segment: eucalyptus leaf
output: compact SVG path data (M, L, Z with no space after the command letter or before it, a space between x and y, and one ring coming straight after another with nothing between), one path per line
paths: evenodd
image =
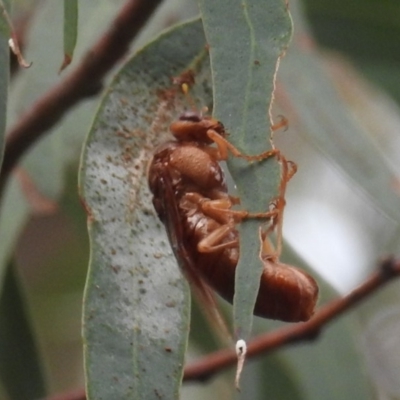
M87 210L91 245L91 256L84 305L84 328L87 393L89 399L112 398L127 399L178 398L188 331L190 308L188 287L179 270L170 248L165 230L154 211L147 183L147 165L156 146L169 139L169 123L189 107L188 101L172 83L172 78L190 69L195 72L196 84L191 91L192 99L200 99L198 106L210 105L209 68L201 22L196 21L167 32L131 58L113 80L103 100L88 137L82 157L80 180L81 194Z
M6 118L7 106L8 93L9 79L9 70L10 66L9 55L10 52L8 43L9 35L5 34L4 33L3 25L7 26L3 13L1 13L0 21L0 25L2 34L0 34L0 60L3 60L0 63L0 170L1 168L4 152L5 138Z
M0 379L4 387L11 399L26 400L43 397L46 393L41 361L38 352L31 323L28 316L25 305L25 301L14 265L9 263L4 282L4 289L0 296Z
M291 21L286 4L280 0L256 1L200 0L200 5L207 41L209 46L214 87L214 116L223 123L229 133L229 141L245 155L256 155L270 149L269 138L271 122L269 116L275 77L279 59L287 47L292 33ZM236 272L236 279L234 303L234 321L236 333L241 338L248 338L251 331L253 311L263 267L259 257L260 247L259 233L260 221L248 220L240 225L240 257ZM228 160L228 167L236 184L242 207L250 212L266 212L273 198L279 195L280 167L276 159L271 158L263 162L251 163L231 156Z
M8 14L10 10L11 0L0 0L0 38L1 40L6 39L8 43L8 40L11 36L12 26L11 28L9 16ZM2 57L1 60L5 60Z
M8 267L8 260L11 258L13 249L16 244L17 239L29 217L30 211L30 207L26 199L16 175L15 173L8 183L0 205L0 289L1 294L2 283Z
M64 60L63 64L61 68L65 68L72 61L73 55L77 40L78 30L78 0L64 0Z

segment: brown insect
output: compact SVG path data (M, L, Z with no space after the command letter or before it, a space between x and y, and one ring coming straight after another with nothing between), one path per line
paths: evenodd
M318 295L318 287L314 279L305 272L297 268L280 262L282 216L285 203L284 196L287 182L295 172L295 165L287 160L275 149L256 156L245 156L226 140L223 125L217 120L188 112L171 124L170 129L176 140L165 143L157 149L150 164L148 173L149 187L153 194L153 203L159 217L165 226L175 255L183 271L196 290L204 298L210 298L208 285L229 302L233 301L235 281L235 271L239 255L238 232L234 226L245 218L264 218L269 220L269 227L260 234L262 242L261 257L264 266L254 314L262 317L291 322L308 320L313 314ZM232 206L239 203L238 199L229 195L219 161L227 159L228 149L236 156L252 161L276 155L282 166L282 174L279 198L274 200L269 211L262 213L252 213L242 210L233 210ZM276 231L278 248L274 248L269 238L271 231ZM210 147L213 142L218 147Z

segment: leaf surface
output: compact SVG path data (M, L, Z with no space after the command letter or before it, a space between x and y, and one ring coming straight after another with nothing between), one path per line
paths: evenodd
M12 28L10 24L10 20L8 15L9 9L10 11L11 0L1 0L0 3L0 38L8 40L10 37ZM2 60L4 60L3 57ZM7 46L8 48L8 43Z
M207 41L209 46L214 87L214 116L222 122L229 133L229 140L245 155L257 155L271 148L268 141L271 123L269 113L278 61L288 45L292 31L291 20L285 3L280 0L272 0L260 2L249 1L211 0L200 0L200 5ZM234 321L236 333L241 338L248 338L251 331L253 311L263 266L259 258L260 246L259 234L260 220L248 220L240 225L240 258L236 273L236 279L234 305ZM267 212L271 201L277 196L280 178L280 166L273 157L263 162L252 163L231 156L228 160L228 167L236 184L242 208L252 212Z
M116 398L127 399L178 398L188 331L190 309L188 288L173 257L164 227L154 213L146 177L147 165L156 146L169 139L169 124L189 105L170 80L190 68L195 71L196 85L191 92L192 96L201 98L200 105L210 96L209 70L202 25L198 21L167 32L130 59L116 76L106 94L88 137L82 159L80 180L81 192L88 214L91 249L91 257L85 295L84 314L85 359L88 399Z
M0 296L0 379L3 385L11 399L30 400L33 398L41 398L46 394L45 389L44 378L31 324L26 311L22 292L14 266L10 264L6 273L4 284L4 288Z
M9 55L10 53L8 44L9 34L9 27L4 15L4 13L0 11L0 60L2 60L0 63L0 170L2 164L4 151L5 137L6 120L7 106L8 92L9 80L9 72L10 66ZM5 2L5 5L9 2Z
M30 211L29 205L21 188L21 186L15 174L14 174L8 183L2 200L0 204L0 278L1 283L0 288L2 287L2 283L8 267L8 261L12 255L12 252L18 237L22 230L24 225L28 219Z
M78 0L64 0L64 60L60 70L62 70L68 66L72 61L73 56L77 40L78 30Z

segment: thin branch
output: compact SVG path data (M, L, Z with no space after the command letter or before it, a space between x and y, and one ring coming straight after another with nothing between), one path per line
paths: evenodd
M247 358L251 358L262 355L288 345L303 341L309 341L315 339L327 324L372 294L394 278L400 276L400 261L390 258L380 263L378 270L369 277L364 283L344 297L331 301L319 309L311 320L304 323L288 326L259 336L254 339L248 344L247 353ZM236 364L237 360L235 351L231 350L222 350L213 353L200 360L188 365L184 371L184 381L204 381L223 369ZM85 392L82 388L81 390L62 394L54 397L50 397L46 400L86 400Z
M99 92L102 87L102 81L106 74L129 49L129 45L162 0L128 0L124 5L106 32L86 54L73 71L53 87L34 103L31 107L8 132L2 172L0 176L0 193L12 170L26 150L48 130L56 124L69 109L80 101Z
M276 350L286 345L314 339L318 336L323 327L349 309L354 306L377 290L392 279L400 275L400 261L390 258L381 263L377 272L376 272L362 284L357 288L344 297L334 300L321 307L316 313L312 319L304 323L289 326L261 335L250 342L247 349L247 359ZM184 381L205 380L223 369L236 364L236 353L232 350L222 350L213 353L198 361L196 361L186 367L184 373Z

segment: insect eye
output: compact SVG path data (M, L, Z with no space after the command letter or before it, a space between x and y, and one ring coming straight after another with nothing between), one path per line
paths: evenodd
M201 120L201 119L200 115L195 112L189 111L188 111L184 113L179 117L180 122L181 121L200 122Z

